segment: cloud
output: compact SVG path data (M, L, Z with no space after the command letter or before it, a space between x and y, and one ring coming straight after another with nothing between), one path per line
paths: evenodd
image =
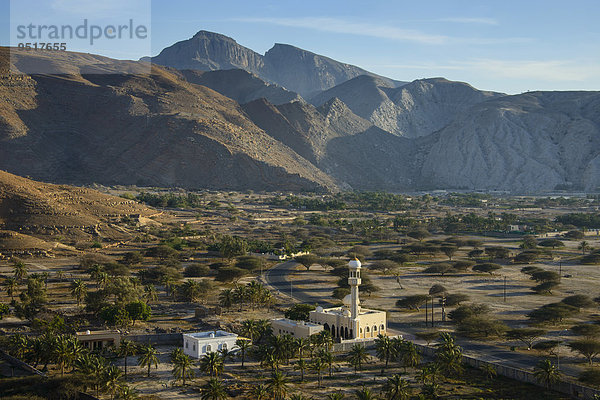
M281 26L310 29L321 31L372 37L392 40L412 42L429 45L449 45L453 44L476 45L515 44L532 42L534 39L523 37L491 38L479 37L454 37L445 35L431 34L417 30L409 29L403 29L393 26L352 21L336 18L314 17L302 17L300 18L235 18L231 20L242 22L271 24ZM447 18L455 22L472 23L495 23L492 19L478 18Z
M402 29L396 27L359 22L355 22L334 18L306 17L304 18L236 18L235 21L255 23L264 23L290 27L304 28L322 31L375 37L394 40L415 42L423 44L445 44L450 38L443 35L434 35L421 32L416 30Z
M440 18L435 21L444 22L458 23L467 24L493 25L499 25L498 21L494 19L490 18L480 17L451 17L447 18Z

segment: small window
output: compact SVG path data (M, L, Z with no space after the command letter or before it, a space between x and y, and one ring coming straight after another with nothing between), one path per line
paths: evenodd
M374 332L377 331L377 326L375 325L374 324L373 329Z
M359 333L363 334L361 333L363 333L363 329L361 327L359 330Z
M196 351L196 347L194 343L193 345L193 351L195 352Z
M381 323L380 330L385 330L385 326L386 325L382 324Z
M212 351L212 347L209 343L209 345L206 345L206 351L207 353Z
M227 350L228 348L227 343L223 343L222 346L222 350Z
M189 342L186 341L185 345L186 349L189 348Z
M365 328L367 333L370 332L370 328L368 327Z

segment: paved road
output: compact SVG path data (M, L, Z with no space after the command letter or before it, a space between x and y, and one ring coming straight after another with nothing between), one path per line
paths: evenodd
M530 369L543 358L538 356L525 354L514 352L502 347L486 343L467 340L465 339L457 339L457 343L461 345L465 354L492 362L500 363L517 368L526 369ZM290 297L290 281L288 276L297 264L293 261L287 261L272 268L265 273L265 281L277 290ZM312 295L301 288L293 286L291 293L293 298L299 302L313 304L317 303L325 306L331 303L330 299ZM388 321L388 327L393 330L403 335L406 339L413 340L419 343L425 343L417 338L401 323L397 322ZM578 373L576 369L565 365L561 365L561 370L565 375L577 376ZM553 362L557 362L554 357Z
M319 296L315 296L308 292L290 283L289 275L298 264L294 261L286 261L275 266L265 272L265 279L267 283L280 292L288 296L291 296L299 302L310 304L318 304L324 306L332 304L331 300Z

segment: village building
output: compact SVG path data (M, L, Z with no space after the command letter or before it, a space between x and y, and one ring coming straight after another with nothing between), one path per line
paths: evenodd
M340 307L328 308L326 309L319 307L309 313L309 322L322 325L324 330L329 331L334 339L339 341L344 340L374 338L380 334L385 335L387 331L387 325L386 312L377 310L365 309L360 307L359 292L359 287L361 283L361 262L356 259L349 262L349 273L348 282L352 291L344 300L344 305Z
M88 330L83 332L76 332L76 339L81 343L83 347L89 349L93 351L97 350L101 350L109 346L113 346L117 348L120 344L121 340L121 333L118 331L109 330L97 331L92 331Z
M232 351L238 349L236 342L238 335L236 334L220 330L214 331L190 333L183 334L183 346L184 354L196 358L200 358L208 353L215 352L222 350L227 350Z
M322 331L323 331L323 326L318 324L302 321L297 321L284 318L271 320L272 331L274 335L290 335L296 338L307 338Z

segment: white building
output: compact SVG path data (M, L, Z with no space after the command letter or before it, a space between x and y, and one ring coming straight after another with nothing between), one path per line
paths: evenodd
M321 332L323 330L323 326L318 324L302 321L297 321L284 318L271 320L272 331L275 336L288 334L296 338L307 338L314 334Z
M323 325L324 330L329 331L334 339L345 340L371 338L377 337L380 334L385 335L387 331L386 311L363 309L360 306L359 294L361 263L356 259L349 262L349 276L348 280L351 290L351 294L344 299L344 306L325 309L321 307L317 307L315 311L311 311L309 315L309 322Z
M218 330L214 331L183 334L183 346L184 354L196 358L200 358L208 353L215 352L222 350L227 350L231 351L239 348L235 345L238 335L233 333Z

